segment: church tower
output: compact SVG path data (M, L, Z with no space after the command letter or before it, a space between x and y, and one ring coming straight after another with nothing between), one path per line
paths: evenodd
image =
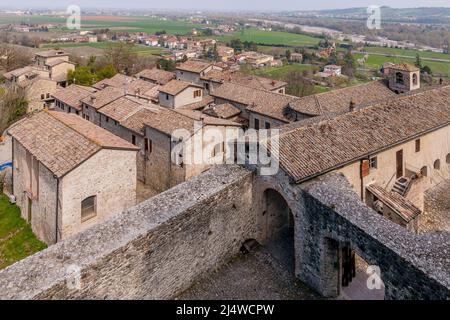
M420 88L420 69L414 66L404 63L400 64L397 64L389 67L389 88L397 93L402 93L412 91Z

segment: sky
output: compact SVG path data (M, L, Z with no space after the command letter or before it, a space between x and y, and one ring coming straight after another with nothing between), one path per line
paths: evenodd
M0 0L0 7L9 7L13 6L27 8L46 8L55 7L64 8L72 4L87 8L113 8L142 9L179 9L234 10L307 10L328 9L358 7L366 7L370 5L386 5L397 8L416 7L428 7L433 6L450 7L450 0L362 0L317 0L315 1L307 0L204 0L130 0L123 1L105 0L17 0L13 1L7 0Z

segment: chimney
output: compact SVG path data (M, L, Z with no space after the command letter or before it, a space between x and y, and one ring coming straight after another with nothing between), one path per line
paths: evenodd
M271 85L274 86L275 86L275 82L276 81L272 80Z
M90 99L91 103L94 103L96 99L96 97L92 95L91 97L90 95Z
M355 109L355 104L353 100L351 98L349 106L349 112L353 112Z

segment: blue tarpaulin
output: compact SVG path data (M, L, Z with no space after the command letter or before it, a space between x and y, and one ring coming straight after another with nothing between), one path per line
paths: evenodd
M1 164L0 167L0 171L2 171L9 167L12 167L12 162L6 162L8 163Z

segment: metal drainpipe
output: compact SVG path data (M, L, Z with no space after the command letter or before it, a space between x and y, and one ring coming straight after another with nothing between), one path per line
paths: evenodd
M56 180L57 185L56 186L56 202L55 219L55 245L58 241L58 224L59 206L59 180L55 174L54 177Z

